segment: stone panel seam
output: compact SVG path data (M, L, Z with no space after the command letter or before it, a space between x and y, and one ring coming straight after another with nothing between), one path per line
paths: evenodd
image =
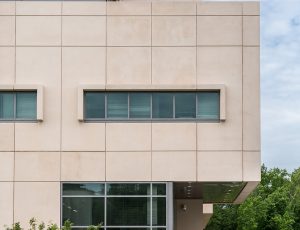
M59 166L60 174L60 181L62 177L61 173L62 171L62 115L63 111L62 106L63 88L63 69L62 71L63 65L63 51L62 44L63 34L62 36L63 30L63 19L62 15L63 9L63 0L61 0L61 64L60 68L61 72L61 85L60 83L61 90L60 95L61 93L61 97L60 104L61 102L60 109L60 168Z
M196 77L195 81L196 83L196 87L197 89L198 81L198 46L197 48L198 42L198 16L197 18L198 9L197 4L195 4L196 10L196 17L195 15L196 21L196 49L195 47L196 51ZM196 163L195 161L196 167L196 181L198 181L198 123L195 123L196 129Z
M242 180L244 180L244 150L243 152L244 146L244 16L241 17L242 23L241 27L242 29L241 33L242 37L242 71L242 160L241 164L242 168ZM244 14L244 10L242 6L242 14Z
M106 34L105 45L106 43L105 50L105 85L107 85L107 72L108 67L107 62L108 59L107 54L108 48L107 50L108 38L107 33L108 27L107 29L108 23L107 6L107 2L105 3L106 19L106 26L105 30ZM106 138L107 132L107 124L105 121L104 133L105 131L104 140L104 153L105 151L104 158L104 163L105 161L104 168L104 178L106 182L107 180L107 147L107 136Z
M16 151L15 153L16 147L15 148L16 144L15 142L16 136L16 129L15 125L16 123L14 121L14 137L13 135L14 141L14 155L13 172L13 192L12 209L12 214L13 220L12 218L13 224L15 221L15 181L15 169ZM16 9L16 0L15 1L15 12L14 19L15 17L14 40L14 83L16 83L16 61L17 51L16 47L17 33L17 26Z
M100 47L99 48L105 47L109 47L123 48L121 47L130 48L130 47L137 48L149 48L153 47L162 48L185 48L204 47L242 47L242 45L236 45L232 44L234 45L183 45L179 46L171 45L161 46L157 45L149 46L129 46L124 45L120 46L115 46L109 45L111 46L99 45L61 45L63 46L57 45L15 45L17 46L11 45L0 45L0 47L44 47L48 47L53 48L51 47L56 47L61 48L59 47L78 48L83 48L87 47L94 48ZM244 47L260 47L260 45L244 45Z
M153 11L152 13L153 7L153 3L151 2L151 33L151 86L153 83L153 76L152 78L153 70L153 41L152 43L153 37L152 18ZM153 148L152 135L153 123L151 120L150 138L151 138L150 141L151 144L150 149L151 158L150 163L150 179L152 182L153 178L153 156L152 152L153 152L152 146ZM150 99L152 100L152 98ZM152 101L151 102L152 105Z

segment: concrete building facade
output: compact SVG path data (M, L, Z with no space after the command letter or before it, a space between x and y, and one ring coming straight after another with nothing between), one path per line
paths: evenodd
M149 229L182 230L203 229L212 214L212 203L241 203L260 182L260 79L259 2L225 2L146 0L132 1L70 1L27 1L0 1L0 223L0 227L20 221L25 227L31 217L47 222L61 223L66 219L71 219L79 229L102 221L106 229ZM169 118L167 114L167 93L171 101ZM131 220L139 213L140 223Z

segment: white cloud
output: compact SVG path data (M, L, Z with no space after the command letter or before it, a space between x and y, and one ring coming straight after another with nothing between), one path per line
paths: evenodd
M300 0L263 0L261 3L261 78L262 100L262 147L263 161L270 167L281 167L291 170L300 166Z

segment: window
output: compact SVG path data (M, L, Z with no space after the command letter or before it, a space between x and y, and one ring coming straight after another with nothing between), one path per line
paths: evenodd
M167 187L165 183L79 183L64 183L62 187L62 222L69 219L74 224L73 228L86 228L90 225L97 225L101 222L105 229L118 229L122 230L131 229L158 229L167 230Z
M184 92L174 92L170 91L162 92L115 92L93 91L84 91L84 119L88 121L97 120L168 120L187 120L210 121L220 121L220 91L206 91Z
M37 118L37 92L35 91L3 91L1 92L0 93L0 120L36 120Z

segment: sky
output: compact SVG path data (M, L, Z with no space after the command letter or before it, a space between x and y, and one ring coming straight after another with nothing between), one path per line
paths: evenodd
M286 168L290 173L294 169L300 167L300 0L261 0L261 121L262 143L262 161L268 167L275 167Z

